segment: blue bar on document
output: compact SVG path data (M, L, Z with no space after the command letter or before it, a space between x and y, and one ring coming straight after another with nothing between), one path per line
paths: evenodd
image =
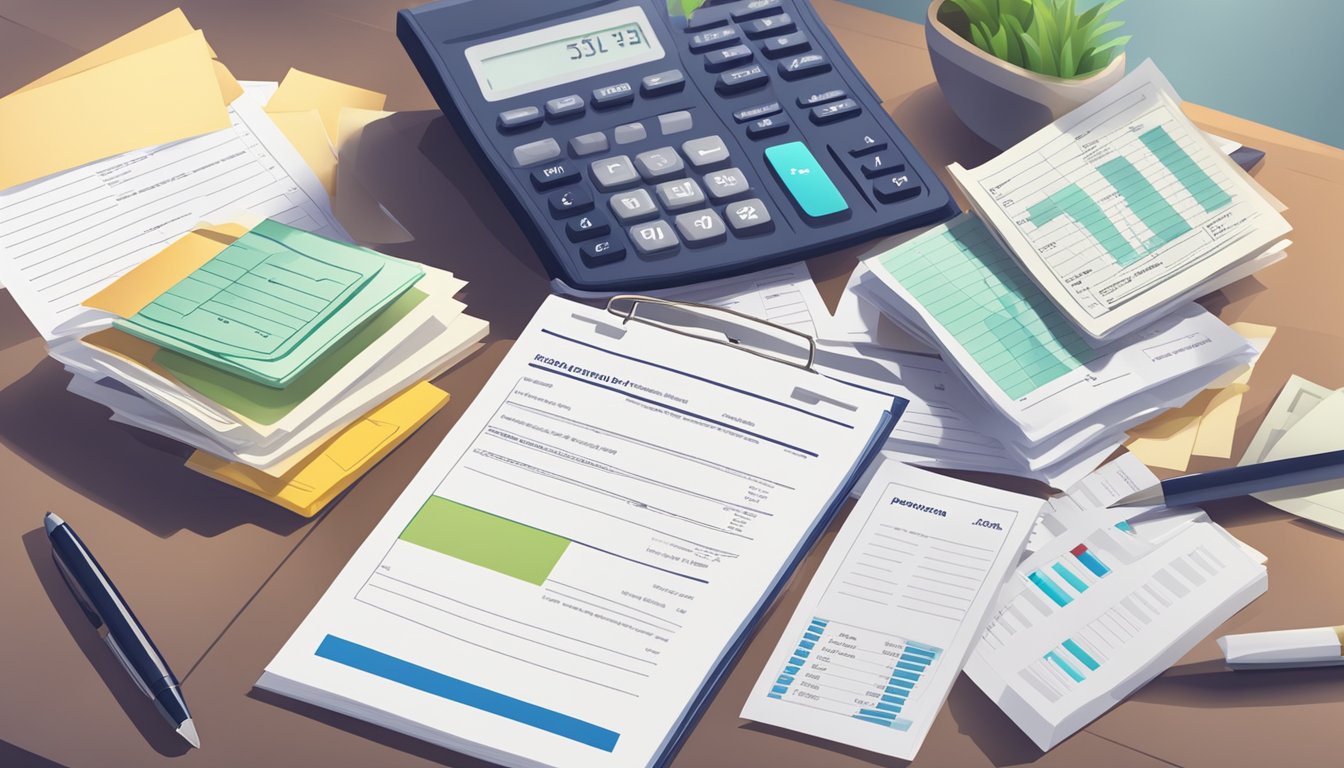
M810 654L809 650L794 650L794 656L800 658L807 658Z
M1086 583L1061 563L1054 563L1051 568L1071 586L1080 593L1084 592L1089 587Z
M782 694L787 692L787 687L782 685L776 685L772 687L772 692Z
M784 673L791 675L796 675L800 671L800 667L791 665L784 667Z
M820 640L820 634L810 633L804 633L803 639L805 640L815 642Z
M901 696L885 695L881 695L881 701L893 704L905 704L906 698Z
M896 670L891 673L891 680L901 679L915 681L919 679L920 675L917 673L899 670Z
M858 714L852 715L852 718L882 726L892 727L893 721L890 721L874 717Z
M795 679L791 676L787 675L780 675L777 680L777 683L781 685L789 685Z
M877 709L890 712L894 714L901 712L901 706L883 702L880 702L874 706Z
M476 685L332 635L326 635L315 651L316 656L408 687L605 751L612 752L620 737L619 733L559 712Z
M782 700L782 695L778 694L772 692L772 693L767 694L768 698L777 699Z
M795 655L789 661L790 665L800 666L805 664L807 662L802 658Z
M904 650L909 651L915 651L927 654L930 658L934 657L941 652L940 648L920 643L914 641L906 640Z
M1057 653L1051 651L1046 653L1044 658L1054 662L1067 675L1076 682L1082 682L1084 679L1083 675L1077 671L1060 657Z
M1120 530L1129 533L1134 533L1134 529L1128 521L1123 520L1116 523L1115 527Z
M806 650L810 650L814 648L815 643L807 640L803 640L799 642L799 648Z
M1095 670L1099 668L1100 664L1089 654L1080 647L1076 642L1071 639L1066 639L1062 644L1071 654L1091 670Z
M819 628L813 631L818 631L828 625L828 621L823 619L817 618L813 618L810 625Z
M1095 575L1099 577L1103 577L1109 573L1110 569L1106 566L1094 555L1089 551L1085 550L1076 554L1075 557L1090 571Z
M907 670L917 672L921 672L926 669L926 665L920 664L914 664L902 661L896 664L897 669Z
M914 687L913 683L908 681L894 680L886 687L886 692L897 695L909 695L910 690Z
M896 713L889 712L873 709L861 708L858 713L866 716L887 719L895 719Z
M1049 577L1039 571L1034 571L1028 575L1028 579L1044 593L1054 602L1061 607L1068 605L1073 599L1061 590Z

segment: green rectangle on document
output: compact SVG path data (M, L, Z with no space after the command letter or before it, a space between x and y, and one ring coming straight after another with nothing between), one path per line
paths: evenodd
M1160 124L1140 135L1140 140L1178 180L1207 213L1217 210L1231 203L1231 196L1215 182Z
M431 496L401 534L401 540L537 585L544 582L570 543L568 539L463 505L441 497Z

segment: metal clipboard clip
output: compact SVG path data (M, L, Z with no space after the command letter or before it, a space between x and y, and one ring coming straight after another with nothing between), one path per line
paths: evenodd
M623 324L634 320L689 337L724 345L768 359L815 373L816 343L813 337L800 331L737 311L708 304L664 299L640 295L624 294L610 297L606 311L621 318ZM637 314L641 306L647 308L644 317ZM806 343L806 353L802 352L802 344L793 337Z

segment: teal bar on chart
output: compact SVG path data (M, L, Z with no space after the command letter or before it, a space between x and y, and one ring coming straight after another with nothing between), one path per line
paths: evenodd
M1206 212L1215 211L1231 203L1232 199L1228 193L1214 182L1198 164L1171 136L1164 127L1159 125L1141 134L1139 139L1177 179L1196 200Z
M1039 571L1034 571L1028 575L1028 579L1054 602L1061 607L1065 606L1072 602L1072 598L1068 595L1052 580L1046 575Z
M1098 669L1100 665L1097 661L1072 639L1067 639L1061 644L1064 648L1090 670L1094 670Z
M1075 183L1070 183L1043 200L1028 208L1028 215L1034 227L1042 227L1062 215L1066 215L1085 229L1120 266L1125 267L1137 261L1145 255L1134 247L1123 235L1094 199Z
M1192 230L1190 224L1178 213L1174 207L1126 157L1116 157L1099 165L1097 170L1117 191L1125 201L1127 206L1154 235L1145 244L1145 250L1152 252Z
M1086 591L1088 587L1087 583L1073 573L1065 566L1061 563L1053 563L1052 570L1079 593Z
M1044 658L1051 661L1075 682L1083 682L1084 676L1076 670L1054 651L1047 652Z

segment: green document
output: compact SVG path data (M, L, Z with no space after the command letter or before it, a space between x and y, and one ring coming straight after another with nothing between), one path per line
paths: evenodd
M412 286L424 274L420 267L355 246L336 242L267 219L131 317L116 323L118 328L165 348L270 387L283 387Z
M537 585L544 582L570 543L568 539L466 506L442 497L430 496L399 538L404 541Z
M887 272L960 344L996 385L1014 400L1078 368L1098 356L985 228L977 216L969 215L936 228L869 261L870 266Z
M183 385L244 417L265 425L274 424L294 409L360 353L394 326L427 297L422 291L412 288L398 298L372 320L282 388L270 387L169 350L159 349L153 361L168 371Z

